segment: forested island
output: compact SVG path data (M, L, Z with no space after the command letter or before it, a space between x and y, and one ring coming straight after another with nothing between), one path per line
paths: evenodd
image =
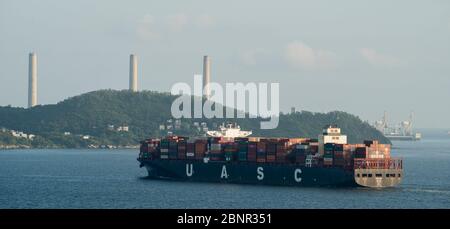
M140 140L151 137L158 137L170 134L189 136L203 136L206 129L215 129L219 125L225 122L237 122L243 130L253 130L253 136L270 137L305 137L316 138L326 124L337 124L348 137L349 143L358 143L368 139L378 139L386 144L390 142L380 132L356 116L345 112L337 111L326 113L318 113L306 111L300 111L289 113L281 113L279 117L279 124L276 129L266 130L260 129L260 118L228 119L208 119L204 118L194 119L173 119L171 113L171 103L178 97L167 93L155 92L151 91L131 92L127 90L98 90L69 98L56 104L46 105L39 105L28 109L8 106L0 107L0 148L113 148L136 147Z

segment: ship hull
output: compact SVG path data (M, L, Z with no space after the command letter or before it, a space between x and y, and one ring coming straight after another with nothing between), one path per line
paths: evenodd
M225 183L267 185L292 186L340 186L347 187L360 186L355 182L354 171L336 167L308 167L291 164L261 163L251 162L237 162L209 161L206 163L202 161L178 160L141 160L141 166L147 169L149 177L156 179L166 179L184 181Z

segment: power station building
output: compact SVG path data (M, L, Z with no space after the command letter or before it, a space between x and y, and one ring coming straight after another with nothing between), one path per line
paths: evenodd
M211 96L210 83L211 78L210 73L210 69L211 61L209 56L204 56L203 61L203 96L208 100L209 100Z
M132 54L130 56L130 62L129 81L129 90L133 92L137 92L138 90L138 60L136 55Z
M37 105L37 56L35 52L29 54L29 74L28 97L28 108L30 108Z

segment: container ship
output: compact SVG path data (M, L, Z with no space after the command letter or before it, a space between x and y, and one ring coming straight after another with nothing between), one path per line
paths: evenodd
M303 138L273 138L249 137L252 131L241 131L238 125L223 126L217 131L208 132L209 137L190 138L179 136L169 136L162 138L151 138L141 142L139 157L140 167L146 167L149 178L188 181L270 185L297 186L359 186L375 188L391 187L400 184L403 175L402 159L390 157L390 145L382 144L375 140L366 141L362 144L347 144L347 136L342 134L339 127L332 125L325 127L317 139Z
M411 113L408 121L403 121L397 125L393 126L388 125L386 111L383 116L382 120L376 121L374 125L372 126L374 127L381 132L384 136L390 140L395 141L417 141L421 139L422 137L421 133L413 131L413 124L412 120L413 114Z

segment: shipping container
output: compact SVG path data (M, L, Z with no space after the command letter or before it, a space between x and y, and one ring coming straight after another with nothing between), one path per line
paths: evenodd
M238 153L238 160L241 161L247 161L247 152L242 152L242 151Z
M327 143L325 144L324 145L324 150L327 151L333 151L334 149L334 143Z
M311 154L317 154L318 152L318 145L311 145L310 143L310 150Z
M266 158L258 158L257 157L256 162L261 163L265 163L266 162Z
M257 142L249 142L248 145L248 149L247 153L248 151L247 157L248 161L255 162L257 157L256 158L257 146Z
M256 153L252 153L248 152L247 155L247 160L251 162L255 162L257 158L256 155Z
M210 149L211 151L220 152L222 148L222 145L219 143L211 143L210 145Z
M177 156L178 154L178 159L186 159L187 142L185 141L181 141L179 142L178 143L178 148L177 150L178 152Z
M268 142L266 145L266 151L269 153L274 153L276 152L277 144L278 143L272 142Z
M285 163L286 161L286 154L280 154L282 153L276 155L276 161L279 163Z
M257 142L257 148L256 146L257 152L266 152L266 144L267 143L263 142L259 141L261 142Z
M367 147L357 147L355 150L354 154L354 158L366 158L367 156Z
M203 158L205 155L206 151L206 147L207 143L204 141L196 141L195 144L195 159L199 159L197 160L203 159Z
M195 158L195 143L191 142L187 142L186 149L186 157L189 159Z
M266 162L275 162L276 160L276 156L274 155L267 155L266 158Z
M332 150L341 152L345 149L344 148L343 144L334 144L334 149Z
M332 158L328 158L324 157L323 160L323 164L326 165L333 165L333 159Z

